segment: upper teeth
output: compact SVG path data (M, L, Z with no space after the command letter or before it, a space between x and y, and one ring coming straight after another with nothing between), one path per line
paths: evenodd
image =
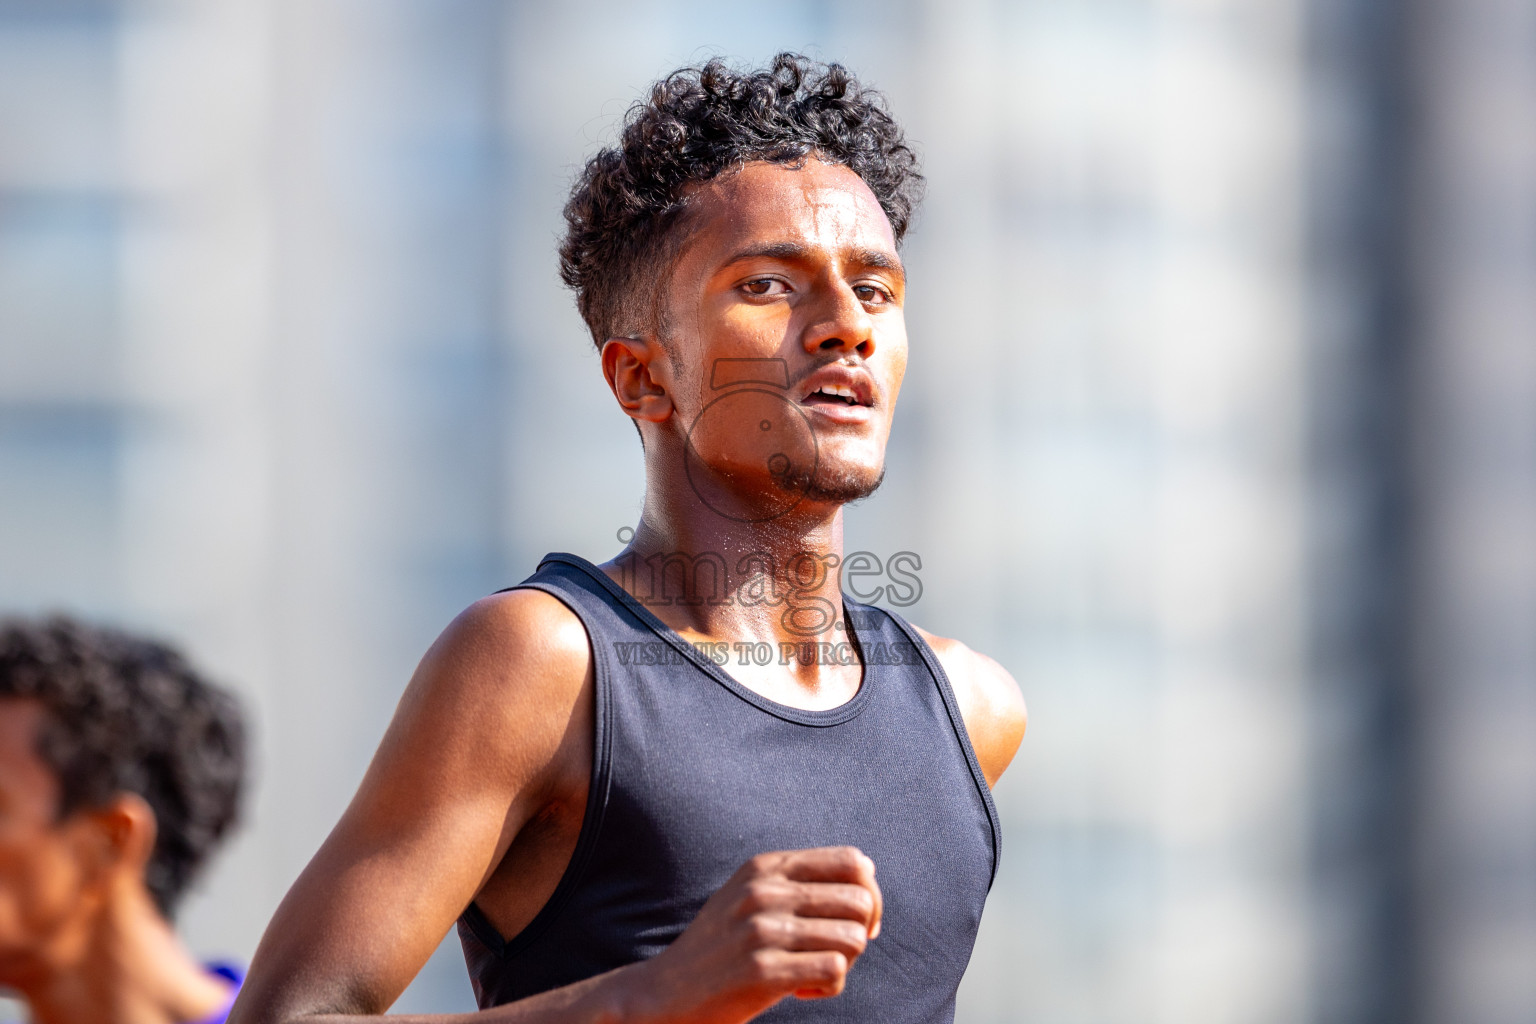
M851 387L838 385L824 385L817 390L821 393L843 398L852 399L856 397L854 391Z

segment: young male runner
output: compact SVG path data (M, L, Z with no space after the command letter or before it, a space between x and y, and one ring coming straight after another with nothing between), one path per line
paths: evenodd
M569 201L561 270L599 347L607 385L640 431L648 479L643 514L625 551L604 565L552 554L522 586L478 602L456 620L426 655L352 804L269 925L232 1020L237 1024L355 1021L387 1010L456 921L485 1021L949 1021L999 851L990 788L1014 756L1026 723L1015 682L991 660L842 595L842 506L875 490L907 355L899 245L921 185L914 156L882 103L842 69L783 54L766 70L740 74L717 62L668 76L629 114L619 144L589 161Z
M37 1024L223 1024L238 976L227 968L207 969L193 960L177 940L170 919L178 898L236 818L244 773L244 731L238 707L230 696L201 680L175 652L159 644L63 619L0 621L0 985L20 992Z

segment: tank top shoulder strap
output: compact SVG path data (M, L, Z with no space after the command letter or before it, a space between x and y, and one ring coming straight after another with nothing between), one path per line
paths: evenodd
M504 588L503 592L518 589L536 589L547 593L565 603L582 621L595 645L602 638L607 638L616 630L622 633L645 628L643 621L630 606L635 600L615 585L592 563L568 553L554 552L544 556L533 574L513 587Z
M496 592L504 593L522 588L543 591L561 602L580 620L588 636L594 672L594 735L592 772L583 822L571 860L547 903L517 936L505 939L475 903L471 903L460 920L460 934L475 979L477 957L499 961L531 946L573 899L594 853L612 790L613 698L614 669L610 657L614 632L635 628L626 618L621 602L606 592L593 573L599 571L583 560L564 553L551 553L542 560L535 572L519 584Z
M1001 860L1001 829L999 815L990 789L975 752L951 682L935 652L913 625L898 613L885 608L856 602L844 594L845 612L857 634L866 664L866 673L871 662L895 664L927 676L936 690L969 768L971 778L986 812L991 830L993 852L991 881L995 881L996 872Z

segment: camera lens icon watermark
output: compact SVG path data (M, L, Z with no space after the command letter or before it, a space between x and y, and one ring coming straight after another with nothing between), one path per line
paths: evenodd
M807 414L789 397L788 366L783 359L717 359L711 373L711 389L722 392L701 411L688 431L685 469L690 486L704 504L719 515L740 522L766 522L791 512L806 496L815 478L819 456L815 433ZM729 486L730 479L758 477L765 469L775 485L771 491L758 495L748 507Z

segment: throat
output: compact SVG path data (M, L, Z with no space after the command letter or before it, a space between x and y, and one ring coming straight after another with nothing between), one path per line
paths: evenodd
M193 959L145 893L133 893L105 911L90 929L76 953L23 993L36 1024L73 1024L80 1021L109 1021L115 1024L175 1024L208 1019L226 1007L233 990L227 980L212 975Z
M837 708L855 697L863 685L864 665L861 651L839 603L837 615L828 628L811 635L790 634L787 639L783 630L708 632L684 628L675 632L738 684L770 701L800 710L823 711Z

